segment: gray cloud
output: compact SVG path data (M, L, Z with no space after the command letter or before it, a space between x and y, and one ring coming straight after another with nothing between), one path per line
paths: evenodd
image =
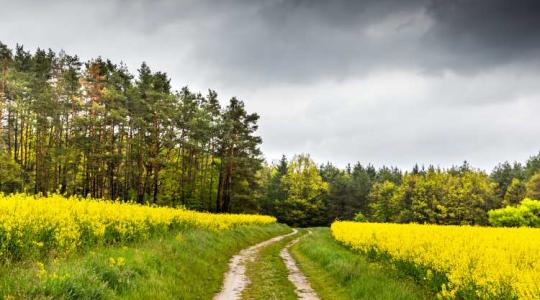
M154 48L164 51L174 49L180 55L188 55L189 59L183 67L187 69L201 69L209 80L232 84L261 86L268 83L315 82L322 80L340 80L385 69L415 68L422 71L438 73L446 71L476 73L499 65L520 64L524 67L535 68L539 67L540 35L540 2L533 0L419 0L309 1L305 0L213 1L136 0L96 1L55 1L49 2L24 0L20 2L7 2L0 14L5 20L15 22L26 17L34 32L49 31L48 36L59 34L65 39L93 42L109 42L129 40L134 50Z
M434 20L433 25L423 38L423 45L430 48L429 56L434 62L434 67L468 71L478 71L491 66L512 63L533 63L537 68L540 61L540 11L540 2L532 0L509 1L501 0L485 0L481 1L465 0L457 0L445 1L437 0L431 2L427 7L427 14Z
M540 111L540 2L533 0L365 0L361 1L285 0L183 0L118 0L76 1L0 0L0 40L13 46L18 42L30 48L40 47L66 50L87 59L100 55L126 63L133 72L143 60L153 68L170 73L177 88L187 84L197 91L215 87L226 98L235 95L245 100L248 108L261 114L261 131L264 141L263 148L269 159L278 158L281 153L310 152L320 161L335 161L341 164L355 160L408 167L416 162L446 165L458 163L465 158L485 169L504 159L523 159L540 149L540 131L534 111Z

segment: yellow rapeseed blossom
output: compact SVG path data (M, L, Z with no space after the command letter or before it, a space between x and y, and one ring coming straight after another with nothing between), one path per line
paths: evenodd
M46 276L47 274L47 272L45 266L42 262L36 262L37 272L39 277L42 278Z
M114 266L121 267L125 265L125 258L123 257L119 257L115 258L113 257L109 257L108 261L110 266Z
M20 194L5 196L0 194L0 260L21 258L30 253L34 253L40 249L69 252L85 246L104 245L149 238L154 234L175 229L194 228L203 228L213 230L224 230L238 225L249 224L267 224L276 222L275 218L266 216L238 214L215 214L198 212L181 209L162 207L155 207L130 203L100 200L82 199L75 197L67 198L57 195L46 197L39 197Z
M116 264L116 259L113 257L109 257L108 261L110 266L115 266Z
M123 257L117 257L116 262L116 266L119 266L120 267L125 265L125 258Z
M408 262L422 270L426 270L425 279L431 278L434 272L445 275L449 281L441 287L439 298L461 298L465 295L471 295L475 298L486 299L540 299L540 229L530 228L503 228L406 224L386 224L347 222L334 222L330 228L335 239L362 252L376 251L376 253L390 256L392 260Z

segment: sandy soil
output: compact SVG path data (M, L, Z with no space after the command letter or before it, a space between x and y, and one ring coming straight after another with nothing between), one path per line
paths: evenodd
M224 281L221 292L214 296L213 300L232 300L241 298L242 291L246 288L249 283L249 279L245 276L246 268L246 263L255 259L258 250L268 245L279 241L286 237L296 234L298 230L294 229L292 233L275 237L240 251L241 252L230 259L229 266L229 271L225 275ZM307 299L318 299L316 298L304 298Z
M293 283L295 287L295 291L299 299L310 300L319 300L319 298L314 291L309 283L309 282L302 272L299 269L295 261L291 255L288 249L298 242L300 238L296 238L288 244L281 250L280 255L283 260L289 271L288 279Z

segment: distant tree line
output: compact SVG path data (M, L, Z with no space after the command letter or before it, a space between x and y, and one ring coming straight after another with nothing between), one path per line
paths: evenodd
M136 76L130 74L125 65L101 58L83 62L76 56L39 49L32 53L19 46L12 50L0 42L0 192L54 193L170 205L182 205L192 208L211 211L255 211L257 206L252 195L257 186L256 175L261 166L260 139L256 134L258 115L247 112L242 101L232 98L225 107L221 106L216 93L211 90L204 96L184 88L173 92L167 74L153 71L143 62Z
M500 164L489 174L473 168L466 162L460 166L444 169L432 166L424 167L415 166L411 171L403 171L394 167L386 167L376 168L371 165L364 166L360 163L341 169L329 163L318 167L307 154L295 156L289 163L285 156L278 163L266 166L262 175L265 194L261 201L262 213L276 215L280 221L297 226L326 225L336 219L349 220L356 218L369 221L380 222L452 224L488 225L488 211L508 206L518 206L524 198L540 199L540 154L531 157L525 164L504 162Z
M205 95L191 92L187 87L175 92L166 73L152 71L144 62L133 76L124 65L100 58L83 62L76 56L39 49L31 53L19 45L13 50L0 42L0 193L22 192L40 194L56 193L173 206L179 205L204 211L262 213L277 216L280 221L296 226L325 225L337 219L346 220L354 218L380 222L411 222L445 224L488 224L488 211L507 206L517 206L525 197L540 199L540 154L532 157L524 164L506 162L499 165L489 175L466 164L448 169L415 166L410 172L396 168L357 164L341 169L329 163L318 167L307 154L295 156L290 162L285 156L276 164L264 164L259 147L263 141L257 134L259 115L246 112L243 101L233 98L225 106L221 105L216 92L211 90Z

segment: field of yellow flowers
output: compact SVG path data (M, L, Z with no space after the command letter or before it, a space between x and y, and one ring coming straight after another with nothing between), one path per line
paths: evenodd
M438 296L445 299L460 298L501 299L540 299L540 229L530 228L501 228L458 226L423 225L415 224L386 224L347 222L334 222L331 227L332 234L336 240L366 254L389 259L394 266L426 282L436 283L439 291Z
M227 214L216 214L197 212L182 209L146 206L137 204L97 200L87 200L73 197L67 198L57 195L50 196L46 198L20 194L6 196L0 194L0 259L6 261L51 252L68 253L78 249L96 245L105 245L137 240L144 240L156 234L167 232L174 229L180 229L192 227L204 228L214 230L223 230L237 225L248 224L268 224L277 221L273 217L253 215Z

